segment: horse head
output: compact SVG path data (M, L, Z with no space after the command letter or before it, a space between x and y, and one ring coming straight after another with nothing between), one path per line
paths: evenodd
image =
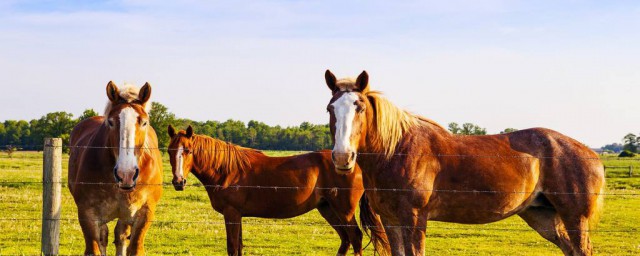
M109 101L105 110L105 124L108 128L107 146L111 151L116 161L113 171L115 180L119 188L126 191L130 191L135 188L140 172L139 164L145 150L148 151L147 142L147 133L150 128L148 111L150 104L147 104L151 94L151 87L147 82L143 87L138 90L135 86L126 86L120 89L112 82L108 82L106 90Z

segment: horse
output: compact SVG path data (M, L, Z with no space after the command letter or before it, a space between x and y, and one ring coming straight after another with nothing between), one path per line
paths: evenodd
M85 255L106 255L108 236L107 223L118 218L114 231L116 251L117 255L144 255L144 239L154 217L154 213L162 192L162 160L158 147L156 134L149 121L151 86L147 83L138 90L134 85L126 85L120 90L111 80L106 87L108 100L103 116L97 116L86 119L76 125L71 133L68 179L68 185L78 209L78 217L86 244Z
M172 126L168 126L168 133L171 139L168 149L173 176L172 183L178 192L184 189L189 173L193 173L204 185L214 210L224 215L227 240L227 251L229 255L242 255L242 217L275 218L279 219L295 217L316 209L338 234L341 240L337 255L346 255L351 244L355 255L362 255L362 233L357 224L355 214L359 200L361 205L361 225L371 228L371 234L379 240L386 239L380 221L371 210L365 197L361 173L356 165L349 174L335 172L328 150L284 157L270 157L255 149L242 147L204 135L194 134L192 126L177 132Z
M374 210L380 215L394 255L424 255L427 220L469 224L480 224L498 221L517 214L544 238L556 245L566 255L592 255L592 247L588 232L598 221L602 205L605 179L603 166L597 154L579 142L553 130L542 128L533 128L499 135L471 136L454 135L432 120L400 109L376 91L369 91L369 75L364 71L355 79L337 79L328 69L325 73L325 81L333 95L327 107L330 117L331 136L334 142L332 157L336 170L349 171L357 164L362 170L367 195Z

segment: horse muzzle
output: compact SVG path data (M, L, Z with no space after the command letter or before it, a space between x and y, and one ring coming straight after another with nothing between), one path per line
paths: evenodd
M135 187L137 184L137 178L139 177L139 173L140 171L138 167L136 167L134 172L119 172L117 167L115 167L114 170L114 177L117 185L121 190L126 191L132 191Z
M337 173L342 174L348 174L352 173L356 163L357 153L352 151L350 152L344 153L340 153L332 152L332 159Z
M183 191L185 186L186 186L187 180L186 178L174 178L172 181L172 185L173 185L175 190L178 191Z

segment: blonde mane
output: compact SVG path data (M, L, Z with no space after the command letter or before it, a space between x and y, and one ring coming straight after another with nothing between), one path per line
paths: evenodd
M343 78L336 81L336 87L341 91L352 91L356 89L355 84L356 80L352 78Z
M369 91L364 93L374 107L375 115L374 125L377 136L375 136L372 142L375 148L383 149L387 159L391 158L395 152L397 146L404 135L410 128L427 123L446 131L446 129L434 121L430 119L414 114L399 108L382 96L382 93L378 91Z
M208 136L193 134L193 146L194 162L199 168L204 170L209 168L227 174L235 172L240 172L251 167L248 154L250 152L259 152L259 151L238 146L227 142L212 138ZM196 157L198 160L194 161Z
M138 94L140 90L137 86L136 86L132 84L126 83L120 88L118 88L118 93L119 95L125 102L130 103L138 99ZM113 106L113 102L109 100L106 105L104 111L104 117L108 116ZM150 112L151 108L151 104L146 103L142 106L147 114Z

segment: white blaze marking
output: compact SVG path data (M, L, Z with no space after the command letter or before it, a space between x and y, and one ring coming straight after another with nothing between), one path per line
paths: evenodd
M138 113L132 108L123 108L119 115L120 123L120 145L119 154L116 166L118 167L118 171L123 172L134 172L137 167L137 159L135 155L135 144L136 126L138 117Z
M183 173L183 163L184 165L183 153L184 149L182 145L180 146L179 147L176 156L177 160L176 169L177 167L178 176L182 178L184 178Z
M350 139L357 107L354 103L359 99L356 93L352 92L345 93L331 105L334 107L334 113L336 118L335 129L335 139L334 152L341 153L346 153L351 152L351 143Z

